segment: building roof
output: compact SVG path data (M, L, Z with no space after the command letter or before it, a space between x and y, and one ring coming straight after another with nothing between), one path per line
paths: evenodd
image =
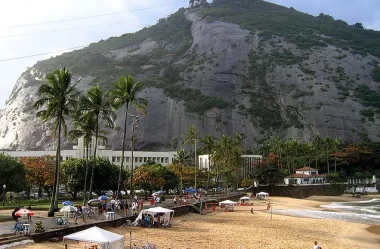
M319 170L309 167L302 167L304 168L296 169L296 171L317 171Z
M315 178L326 177L326 174L315 175L299 174L295 174L285 177L288 178Z

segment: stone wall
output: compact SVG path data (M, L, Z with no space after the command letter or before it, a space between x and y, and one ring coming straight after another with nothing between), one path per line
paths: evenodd
M133 222L137 217L138 216L130 216L128 217L111 220L103 221L96 223L90 223L82 225L74 226L66 228L61 228L41 233L33 233L30 235L30 239L34 240L36 242L42 242L50 239L51 238L61 238L64 236L77 232L96 226L101 228L104 227L115 227L122 226L125 222L126 224L126 220L129 220Z
M259 192L268 192L272 196L282 196L296 198L306 198L314 195L323 196L336 196L344 194L344 190L345 190L347 186L343 184L333 184L329 185L322 185L300 186L277 186L271 187L267 186L263 186L252 188L251 193L255 194Z

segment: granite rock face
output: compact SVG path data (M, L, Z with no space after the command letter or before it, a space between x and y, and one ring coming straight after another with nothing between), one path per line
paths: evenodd
M203 112L189 111L188 105L192 100L180 100L168 94L166 90L159 85L147 84L139 96L147 99L149 103L146 116L141 116L137 129L137 150L176 150L182 142L182 136L193 124L200 136L211 135L218 137L224 134L232 135L240 132L243 136L246 149L254 149L262 142L277 136L305 141L318 133L322 136L336 137L350 141L357 141L361 132L373 139L379 134L378 121L365 119L360 112L366 108L355 97L353 89L360 85L365 85L375 91L379 85L371 79L371 73L378 58L368 55L364 56L329 45L322 48L315 48L305 51L279 37L263 40L259 35L240 28L239 25L225 22L204 20L198 12L185 10L183 14L187 21L191 21L191 45L179 53L181 44L171 41L156 40L152 37L133 44L120 42L116 48L103 49L96 55L101 57L100 63L114 63L113 69L121 71L125 70L143 82L164 74L168 67L175 67L179 72L179 77L175 81L176 85L199 91L205 99L210 98L223 101L230 104L220 108L212 107ZM17 82L5 108L0 113L0 150L42 150L54 148L52 124L42 122L36 118L33 103L38 97L37 91L46 74L59 66L73 67L74 79L83 78L78 86L83 92L104 76L93 75L90 69L76 70L73 58L70 66L70 56L75 53L85 59L91 49L98 47L91 47L65 55L69 60L62 65L52 60L52 68L35 65L22 74ZM109 147L120 149L122 141L124 110L117 110L117 128L110 132ZM282 124L276 127L266 125L267 120L253 105L272 106L279 114L270 118L281 120ZM262 66L267 58L264 54L275 58L268 66L263 78L253 80L261 72L256 70L254 64ZM139 64L138 73L131 72L126 62L136 58L146 58ZM279 60L284 53L297 61L293 62ZM71 148L71 142L64 138L64 148ZM106 75L114 82L121 75ZM261 81L265 81L265 85L270 91L265 90ZM102 85L108 90L112 85ZM130 125L126 136L130 137Z

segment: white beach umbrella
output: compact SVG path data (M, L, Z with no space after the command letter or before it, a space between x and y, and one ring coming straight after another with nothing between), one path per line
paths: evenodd
M60 211L61 212L76 212L77 210L78 209L73 206L65 206L61 208Z

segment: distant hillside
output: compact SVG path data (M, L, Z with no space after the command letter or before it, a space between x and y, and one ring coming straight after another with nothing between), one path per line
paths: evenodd
M260 0L214 0L213 6L197 9L182 9L165 19L161 19L153 26L132 34L127 34L93 44L86 48L39 62L21 76L0 116L1 137L0 148L14 149L18 148L37 149L53 147L49 125L40 126L31 106L37 97L37 90L46 73L64 66L69 67L77 78L83 77L80 88L84 90L94 84L108 90L118 77L130 73L145 84L143 96L149 100L148 115L143 118L139 130L139 149L176 149L181 142L181 136L193 124L202 135L210 134L216 136L223 134L243 133L246 148L250 149L276 136L305 140L317 133L328 136L354 141L365 135L376 140L378 133L380 98L379 86L380 78L380 32L363 29L359 24L351 26L344 22L322 14L316 17ZM117 127L111 134L110 147L119 148L121 129ZM119 118L118 127L122 126Z

